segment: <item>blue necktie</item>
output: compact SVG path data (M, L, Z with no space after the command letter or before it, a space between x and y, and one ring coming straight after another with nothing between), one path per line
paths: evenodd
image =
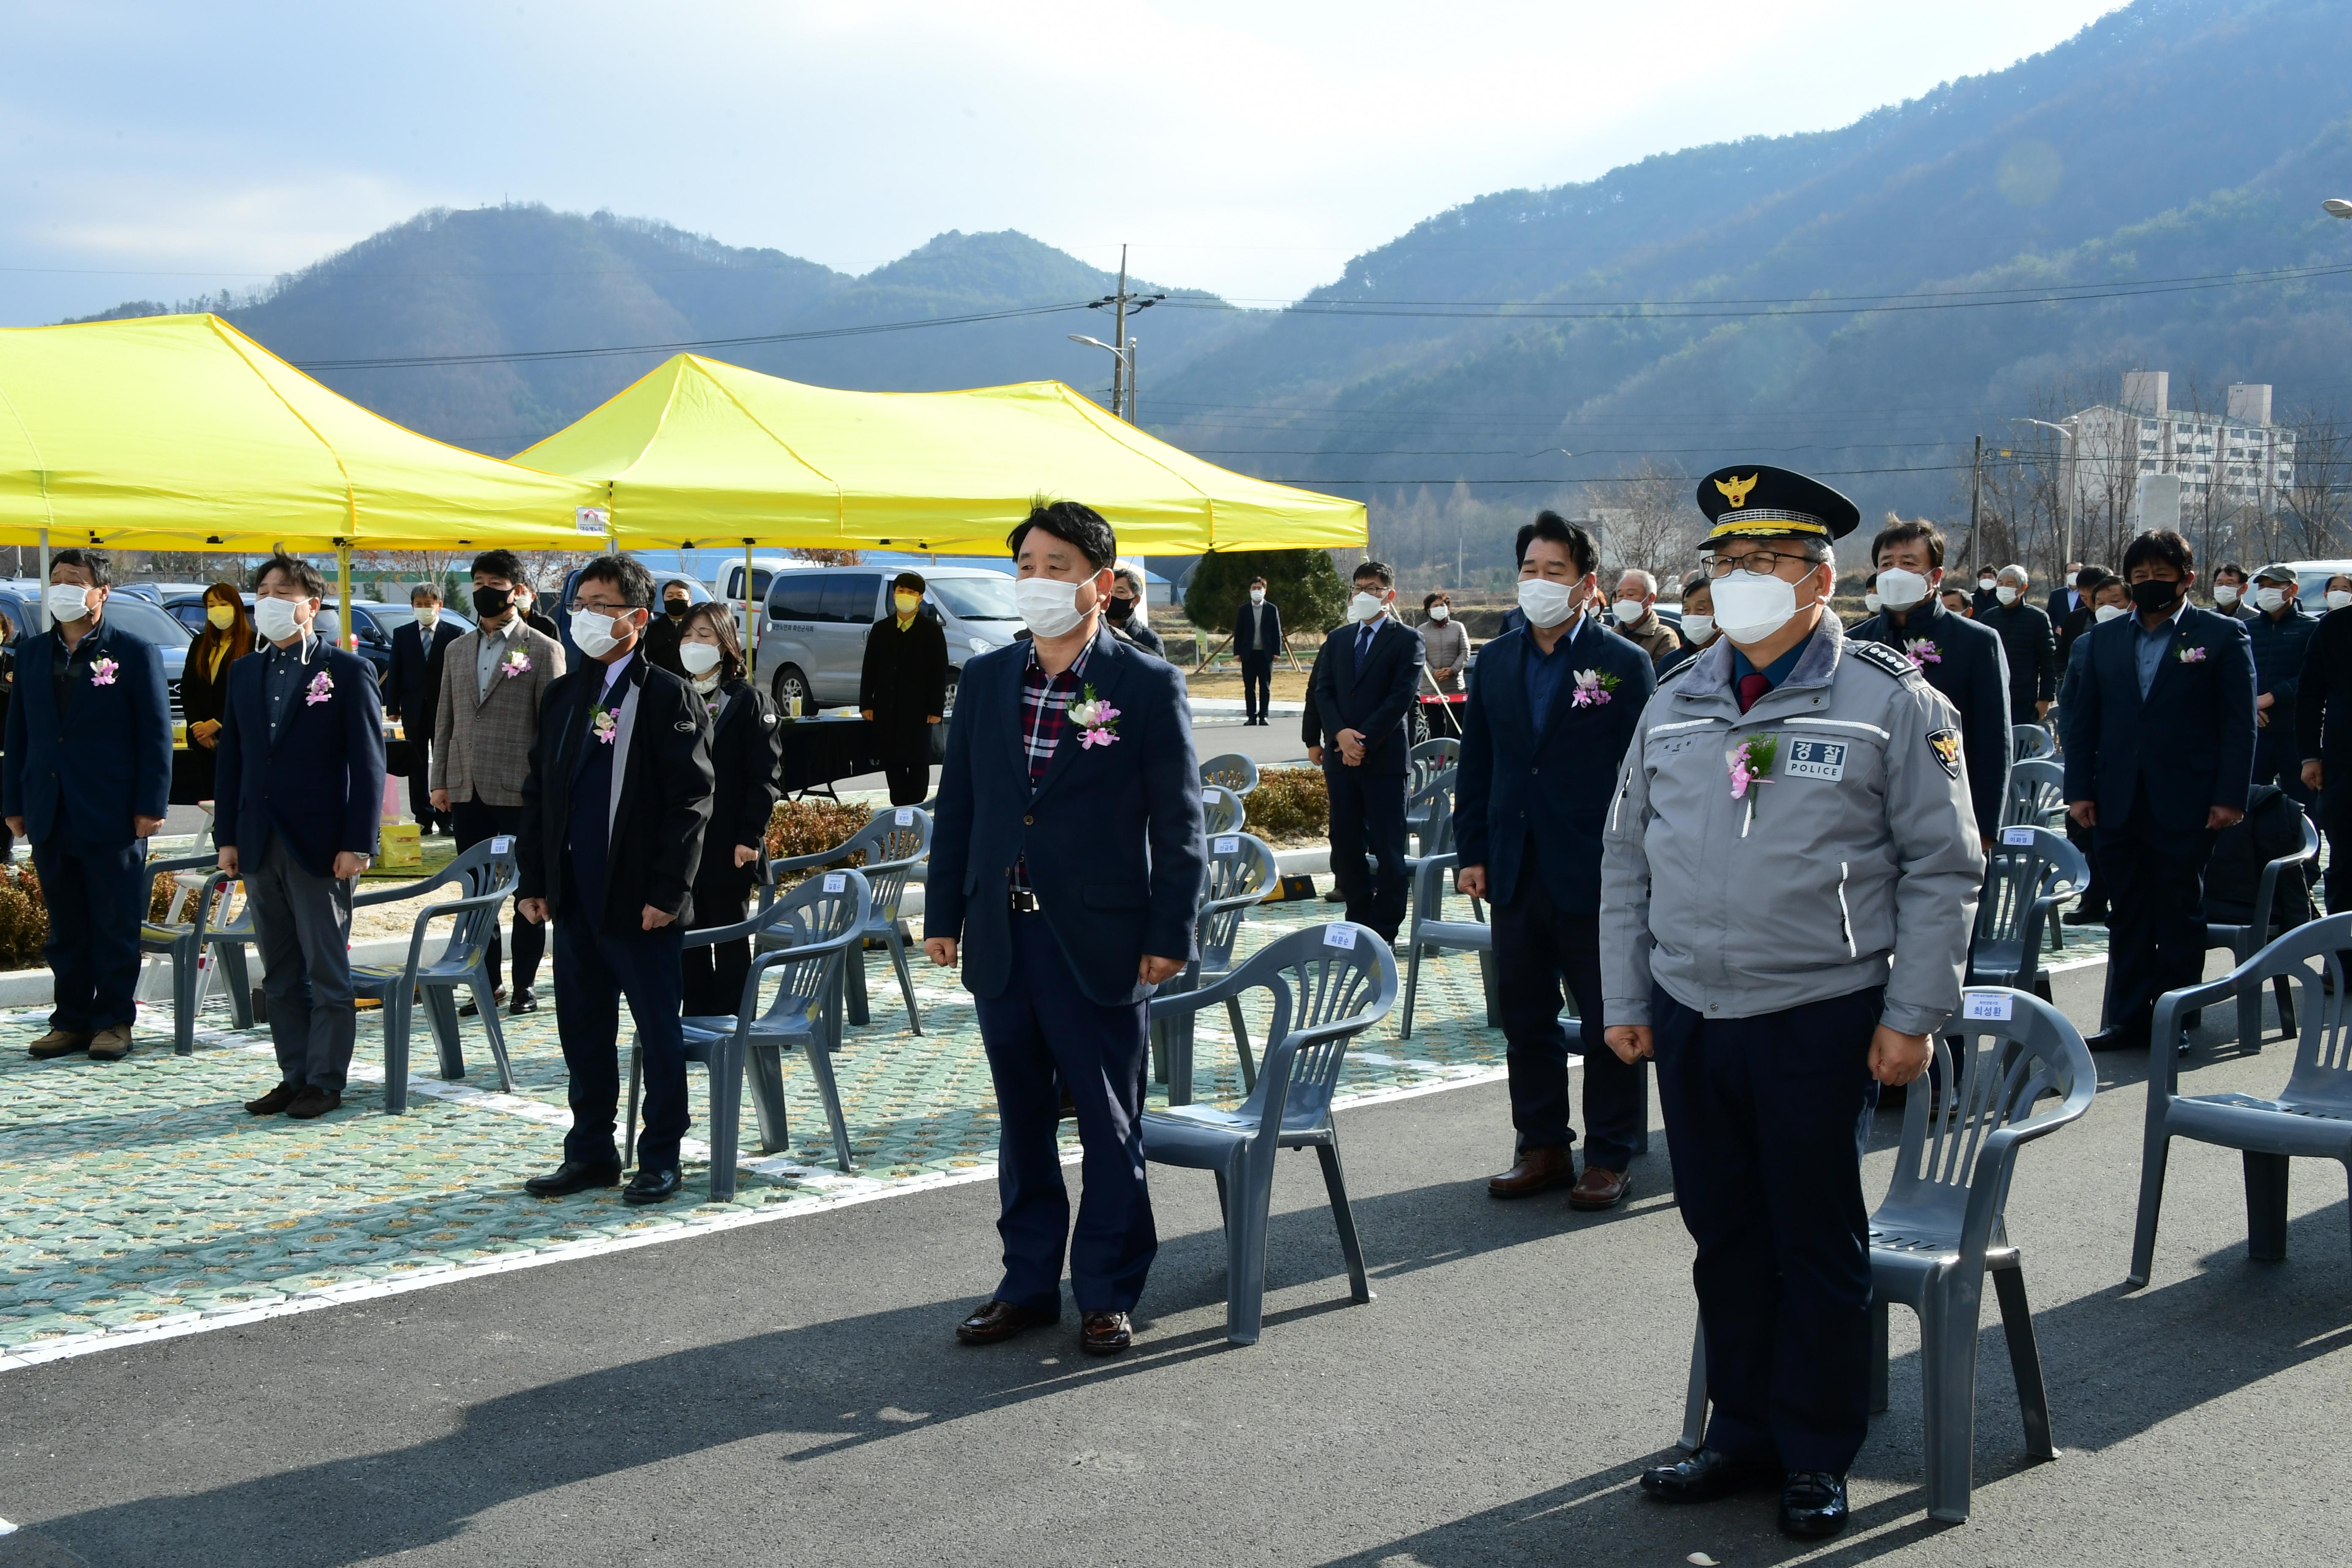
M1360 634L1358 645L1355 653L1355 669L1359 675L1375 634L1375 623L1366 623Z

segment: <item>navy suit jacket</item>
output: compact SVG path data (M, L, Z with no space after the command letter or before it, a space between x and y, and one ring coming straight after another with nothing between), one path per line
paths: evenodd
M1591 914L1600 910L1601 832L1624 755L1654 688L1651 659L1640 646L1590 624L1578 628L1573 646L1555 653L1570 664L1538 733L1527 700L1524 673L1530 633L1513 631L1483 646L1465 706L1454 820L1460 866L1485 865L1493 902L1513 903L1529 869L1523 865L1524 849L1532 834L1539 864L1534 868L1557 910ZM1575 707L1573 673L1588 669L1618 679L1604 702Z
M1867 618L1850 630L1849 640L1878 642L1903 652L1924 640L1915 662L1929 685L1951 702L1960 719L1972 807L1985 845L1994 844L2006 800L2011 757L2011 691L2005 647L1993 628L1944 609L1936 595L1906 613L1905 625L1896 627L1885 611Z
M438 683L427 684L432 656L464 633L453 621L441 616L428 643L423 636L421 625L414 620L395 629L393 637L391 662L383 678L385 710L407 721L407 733L430 739L432 729L432 711Z
M61 831L79 843L129 844L134 840L132 817L166 816L172 771L173 731L166 681L158 648L134 635L117 629L101 616L87 661L77 660L61 712L52 679L56 660L67 656L57 634L27 630L16 645L15 698L8 709L5 757L0 759L0 815L24 817L28 839L42 843ZM96 665L113 660L112 679L101 685L92 679Z
M964 984L978 997L997 998L1012 981L1009 878L1025 853L1029 882L1086 997L1101 1005L1132 1005L1149 994L1138 973L1144 954L1187 961L1194 954L1194 916L1205 864L1203 805L1181 673L1101 631L1088 656L1084 685L1118 713L1113 743L1085 748L1076 725L1066 728L1039 785L1032 791L1024 740L1024 681L1032 648L1025 641L974 658L965 666L937 800L925 912L925 936L960 939Z
M314 637L300 681L274 743L270 737L263 677L275 650L267 643L229 666L225 717L215 755L215 844L239 848L241 866L256 868L273 831L285 835L294 861L314 875L330 878L339 850L374 857L386 777L381 709L373 666L363 658ZM320 673L330 682L323 700L310 700Z
M1363 773L1402 775L1407 771L1411 743L1408 720L1417 697L1424 659L1420 632L1401 626L1392 616L1382 618L1360 672L1354 654L1360 626L1351 622L1331 634L1318 658L1312 678L1314 707L1325 741L1327 771L1345 766L1334 738L1342 730L1354 729L1363 736L1367 754L1359 767Z
M1245 600L1237 611L1232 643L1233 651L1237 658L1272 658L1281 650L1283 635L1279 610L1270 599L1263 605L1255 605ZM1257 634L1262 616L1265 636L1261 639Z
M2203 831L2210 805L2245 808L2251 785L2255 736L2255 693L2247 627L2238 619L2190 605L2181 613L2145 700L2140 697L2135 657L2136 614L2096 626L2077 642L2084 663L2063 715L2065 731L2065 794L2068 801L2094 800L2104 828L2122 827L2129 819L2137 791L2145 784L2156 826L2176 832ZM2199 651L2203 657L2184 661L2183 653Z

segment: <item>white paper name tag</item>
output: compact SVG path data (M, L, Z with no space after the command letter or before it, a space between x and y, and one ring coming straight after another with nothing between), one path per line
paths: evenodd
M1788 746L1788 758L1781 770L1785 777L1836 782L1842 780L1849 742L1790 737Z
M2004 845L2017 847L2032 847L2036 841L2033 829L2026 826L2012 826L2001 830L2001 840Z
M494 856L511 852L514 842L512 836L499 836L492 838L488 843Z
M1202 790L1202 800L1204 805L1217 805L1221 792L1213 787L1207 787Z
M1327 946L1341 949L1352 949L1356 942L1357 932L1353 926L1343 924L1332 924L1325 929L1324 942Z
M1239 842L1238 836L1219 837L1213 843L1213 853L1222 855L1237 853Z
M827 892L840 892L845 889L846 876L843 873L830 873L825 876L824 889Z
M900 807L896 810L895 820L897 826L911 826L915 815L912 807Z
M1964 1016L1971 1019L2008 1021L2012 1019L2012 997L2007 994L1970 993L1965 998Z

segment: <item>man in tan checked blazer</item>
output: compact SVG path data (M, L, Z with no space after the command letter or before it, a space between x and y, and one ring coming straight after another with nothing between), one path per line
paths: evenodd
M523 563L510 551L492 550L478 555L472 565L473 602L478 626L444 648L431 758L432 800L436 809L450 814L459 852L495 836L513 836L520 830L523 789L537 733L542 696L565 668L562 644L526 625L514 604L514 589L524 577ZM546 943L545 929L517 915L513 922L514 988L508 1006L511 1015L537 1010L534 983ZM488 954L488 971L498 999L509 1000L500 980L500 945L494 931Z

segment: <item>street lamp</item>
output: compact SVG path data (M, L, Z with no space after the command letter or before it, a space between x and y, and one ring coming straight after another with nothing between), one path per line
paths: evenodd
M2074 416L2063 422L2052 422L2036 418L2018 418L2011 421L2046 427L2059 432L2068 442L2062 462L2063 483L2065 490L2060 562L2062 573L2065 563L2074 559L2074 496L2079 476L2067 471L2066 466L2075 458L2079 433L2074 426Z
M1111 413L1116 416L1124 417L1133 424L1134 374L1134 353L1137 341L1131 337L1127 339L1124 352L1111 343L1083 334L1070 333L1066 335L1071 342L1101 349L1112 355L1115 366ZM1126 409L1121 408L1120 387L1123 379L1126 390Z
M2328 198L2322 203L2323 210L2329 215L2341 219L2352 219L2352 202L2340 198Z

